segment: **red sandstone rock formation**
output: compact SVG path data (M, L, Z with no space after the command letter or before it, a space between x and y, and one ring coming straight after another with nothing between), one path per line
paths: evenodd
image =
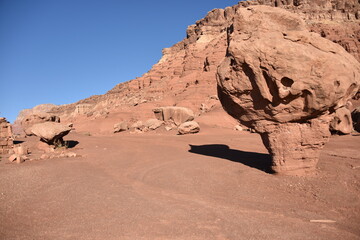
M277 9L265 6L252 6L247 8L237 8L234 16L233 23L229 28L227 37L228 41L227 56L218 68L218 91L219 97L226 111L243 124L254 129L261 134L263 141L273 158L273 170L278 173L292 174L314 170L319 156L319 151L327 141L330 134L328 129L331 113L344 106L359 90L360 82L360 63L340 46L315 34L308 31L304 21L296 15L282 9Z
M167 106L178 106L187 107L194 111L195 115L205 114L214 110L221 112L219 102L212 97L216 92L216 70L226 53L227 38L226 29L231 25L235 12L240 8L245 8L250 5L269 5L274 7L283 8L298 15L305 20L307 28L320 34L324 37L341 44L344 48L359 60L358 38L360 40L359 9L358 1L331 0L301 0L260 0L241 2L237 5L223 9L211 10L205 18L188 27L186 38L173 46L163 50L163 56L158 63L154 65L150 71L142 76L133 80L119 84L105 94L91 97L69 105L54 107L51 111L61 117L62 121L80 124L86 120L102 120L110 114L122 115L122 119L126 120L131 118L144 121L152 116L151 110L156 107ZM109 132L113 131L112 126L119 120L115 120L110 126Z

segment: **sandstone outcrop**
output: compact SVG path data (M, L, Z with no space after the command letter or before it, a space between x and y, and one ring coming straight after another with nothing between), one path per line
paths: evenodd
M50 145L60 146L64 146L64 142L63 137L67 135L71 130L71 127L63 125L59 123L51 122L44 122L46 123L41 123L33 125L31 128L31 132L35 135L39 137L43 141Z
M6 154L10 152L13 146L13 136L11 124L4 118L0 118L0 154Z
M355 58L346 52L342 47L307 30L305 22L298 16L282 9L263 6L252 6L237 9L232 25L228 29L228 41L227 56L218 68L218 92L220 100L225 110L244 125L254 129L261 134L264 143L273 159L273 170L278 173L295 174L314 170L318 159L320 150L329 138L329 123L331 119L330 114L342 107L356 94L359 88L360 70L360 65Z
M165 107L157 108L153 110L154 113L156 118L161 121L173 121L177 126L185 122L194 120L194 114L192 110L184 107L175 107L169 106L171 107Z
M57 116L56 115L43 112L39 112L39 113L28 115L24 117L21 123L21 125L26 135L30 136L31 134L32 136L31 129L31 128L34 124L46 122L55 122L59 123L60 122L60 118Z
M181 124L178 128L178 133L181 135L187 134L191 134L198 133L200 131L200 127L198 123L195 121L189 121Z

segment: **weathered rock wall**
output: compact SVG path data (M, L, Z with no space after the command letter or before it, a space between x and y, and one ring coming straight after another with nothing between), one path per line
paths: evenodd
M13 146L13 137L11 125L9 122L7 122L5 118L0 118L0 154L6 154L10 152Z

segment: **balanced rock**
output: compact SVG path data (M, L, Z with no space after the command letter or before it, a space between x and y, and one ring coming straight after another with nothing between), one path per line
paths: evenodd
M181 135L187 134L191 134L198 133L200 131L200 127L198 123L195 121L189 121L181 124L178 128L178 133Z
M68 134L71 130L71 127L58 123L52 122L44 122L46 123L41 123L33 125L31 128L31 132L35 135L39 137L43 141L50 145L55 145L55 146L64 144L63 137Z
M167 107L162 107L154 109L153 111L157 119L163 121L172 121L178 126L182 123L194 120L194 114L192 110L184 107L180 107L171 106Z
M53 114L43 112L39 112L39 113L29 115L23 118L22 122L21 120L21 125L26 135L30 136L31 134L32 136L31 129L31 128L34 124L46 122L55 122L59 123L60 122L60 118L57 116Z
M255 130L261 134L263 142L272 156L273 164L273 170L278 173L291 174L299 174L314 170L319 157L320 150L328 140L330 135L329 128L330 114L344 106L359 89L360 65L355 59L341 47L334 43L306 30L305 23L298 16L282 9L263 6L252 6L237 9L232 25L228 30L228 43L227 56L220 65L217 73L219 98L225 110L244 125Z

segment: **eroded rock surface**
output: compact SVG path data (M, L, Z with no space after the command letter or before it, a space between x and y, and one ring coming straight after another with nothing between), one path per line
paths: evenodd
M228 30L228 43L227 56L218 69L218 92L221 103L227 112L246 126L254 129L261 134L263 141L273 158L273 171L288 174L306 172L315 169L320 150L329 138L329 130L330 114L342 107L356 94L359 88L360 66L356 59L345 51L342 47L307 30L305 22L298 16L282 9L265 6L253 6L237 9L232 25Z
M178 133L181 135L187 134L191 134L198 133L200 131L200 127L198 123L195 121L189 121L181 124L178 128Z
M10 152L13 146L13 136L11 124L4 118L0 118L0 154L6 154Z

